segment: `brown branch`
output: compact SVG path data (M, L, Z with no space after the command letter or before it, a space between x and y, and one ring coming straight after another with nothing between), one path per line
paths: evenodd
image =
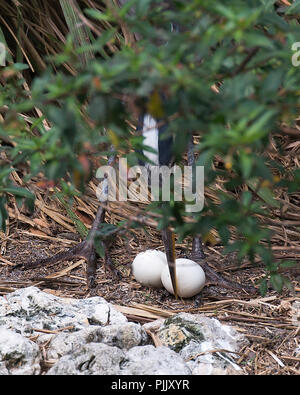
M246 66L250 61L256 54L260 48L261 47L255 46L257 47L253 47L243 61L236 69L237 70L233 71L232 76L235 76L244 70Z

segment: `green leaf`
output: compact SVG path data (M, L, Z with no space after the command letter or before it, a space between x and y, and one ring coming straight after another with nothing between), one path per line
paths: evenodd
M114 19L112 15L108 15L107 13L100 12L99 10L91 9L86 9L84 10L87 15L92 18L99 21L112 22L114 21Z
M88 233L88 229L87 228L84 224L79 218L73 211L71 208L71 207L63 198L60 194L55 195L57 196L60 202L64 207L67 212L69 217L73 222L77 230L83 239L84 238L86 237Z
M299 15L300 11L300 0L294 0L292 4L287 8L285 14L288 15Z
M3 214L0 206L0 230L2 230L4 232L6 229L5 221L3 217Z
M118 228L116 225L107 223L102 223L97 230L97 235L100 237L105 238L109 237L114 234L115 234L118 229Z
M246 41L248 45L253 46L258 46L264 48L270 49L274 49L274 40L263 35L259 33L253 33L248 33L246 36Z
M122 6L119 12L119 16L122 18L124 18L126 15L135 4L137 4L137 0L128 0L126 1L122 1ZM138 0L138 2L142 1L143 0Z
M282 85L282 81L284 76L284 71L282 70L277 70L277 69L267 74L267 76L263 82L261 90L264 95L273 93L277 92L281 85Z
M25 198L25 204L29 211L32 213L34 212L34 199L30 198Z
M0 229L3 231L7 230L6 229L6 220L8 217L7 211L5 205L6 207L6 197L4 196L0 196Z
M243 151L242 151L239 158L240 162L240 164L243 176L246 179L250 177L253 166L254 158L250 155L247 154Z
M148 14L150 5L151 4L151 0L138 0L137 4L136 5L136 12L138 17L140 18L144 17Z
M34 200L35 198L34 194L26 189L25 188L17 187L6 187L1 189L4 192L10 193L16 196L22 197L28 199Z
M286 260L282 262L281 262L279 266L282 268L290 268L299 266L299 262L295 261Z
M0 182L4 183L6 179L9 175L14 169L10 167L5 168L0 171Z
M283 276L281 274L273 273L270 276L270 282L272 286L274 289L275 290L280 293L282 291L283 283Z
M102 244L101 240L98 240L95 244L95 248L98 255L102 258L106 257L105 256L105 251L103 243Z
M265 296L267 293L268 287L267 278L263 278L260 282L259 289L260 294L263 296Z
M29 69L29 66L27 64L19 63L15 63L14 62L13 67L16 71L23 71Z
M255 139L261 138L265 136L268 130L266 126L274 116L276 111L272 109L272 110L267 111L258 118L247 130L245 134L245 141L251 142L257 140Z
M245 191L242 193L242 197L241 199L243 206L248 207L250 204L252 200L252 193L249 191Z
M246 183L261 199L269 205L269 206L278 208L280 207L280 203L274 198L274 194L272 190L268 188L264 187L265 188L260 187L257 191L258 184L259 186L259 181L256 179L249 180L249 178L246 182Z
M229 230L227 225L223 226L221 226L218 230L218 232L221 238L223 243L226 245L228 242L230 238L231 234L231 232Z

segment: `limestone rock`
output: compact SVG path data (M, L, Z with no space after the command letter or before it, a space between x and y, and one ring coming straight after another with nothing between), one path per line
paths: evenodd
M6 296L6 298L0 298L0 327L4 327L15 331L26 336L34 334L33 328L52 330L54 331L62 328L73 327L74 331L82 329L91 325L123 324L128 322L127 318L122 314L113 308L113 306L100 297L93 297L85 299L61 298L51 294L43 292L35 287L30 287L18 290Z
M40 366L41 354L38 346L34 342L11 330L0 328L0 374L27 375L36 375L40 373Z
M40 291L36 286L18 290L0 298L0 374L36 375L41 373L42 356L55 364L47 371L48 375L155 375L242 374L242 370L236 363L236 354L247 341L244 337L229 326L221 324L218 320L199 314L179 313L165 320L161 320L143 325L130 322L109 303L100 297L81 299L62 298ZM158 348L151 345L146 330L156 336ZM40 348L44 349L42 354Z
M90 344L81 345L72 352L61 357L57 363L46 373L49 375L115 375L120 374L120 363L124 360L125 356L123 351L116 347L112 347L102 343L88 343Z
M103 327L93 325L76 332L70 333L64 332L54 335L48 343L47 346L47 359L58 359L64 355L70 353L79 348L84 344L95 343L103 343L110 346L114 346L126 350L139 345L145 344L148 339L147 335L143 328L139 324L131 323L126 323L122 325L110 325Z
M248 343L247 339L231 327L220 323L217 319L205 317L204 315L198 314L179 313L165 320L163 324L157 330L157 335L161 344L166 346L177 352L186 362L193 374L241 374L242 370L235 362L236 354L242 347Z
M180 355L166 347L155 347L151 345L140 347L134 347L129 350L126 355L126 359L123 363L122 368L122 374L129 375L190 375L191 371Z

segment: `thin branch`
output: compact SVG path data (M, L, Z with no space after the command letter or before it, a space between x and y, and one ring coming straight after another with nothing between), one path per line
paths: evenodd
M243 61L236 69L237 70L233 71L232 76L235 76L244 70L246 66L256 54L260 48L261 47L255 46L257 47L253 47Z

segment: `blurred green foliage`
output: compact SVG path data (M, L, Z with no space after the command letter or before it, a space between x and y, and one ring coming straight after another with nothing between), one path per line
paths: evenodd
M31 165L26 179L43 172L49 180L71 179L77 171L84 174L85 170L78 159L79 155L89 154L87 147L95 147L97 156L103 159L112 143L117 154L126 156L130 165L136 164L141 157L142 140L134 135L126 121L132 119L131 102L138 111L148 111L170 121L168 130L174 137L174 152L177 162L181 161L191 135L200 134L199 144L194 147L197 154L196 165L205 166L205 185L212 188L219 179L225 180L222 189L216 191L221 204L207 199L203 212L190 214L184 212L184 205L171 203L163 209L152 204L147 208L162 213L161 227L170 222L181 238L199 233L205 235L215 228L228 252L237 251L238 259L260 257L266 265L266 276L261 285L261 293L266 292L267 280L277 291L287 282L277 271L270 248L271 231L260 224L255 214L272 215L271 210L279 206L272 193L280 186L296 191L300 183L299 173L276 164L276 176L266 153L271 135L277 132L281 122L291 124L299 114L299 94L300 72L291 62L291 45L299 39L300 25L293 12L299 4L298 0L290 7L278 8L274 0L173 1L170 8L168 2L144 0L130 0L120 9L111 6L104 12L88 9L83 12L94 22L106 21L108 28L101 36L96 37L90 32L86 45L76 46L70 37L63 52L51 59L55 66L33 79L29 96L17 74L23 72L22 66L16 64L0 69L7 83L1 88L0 106L8 106L4 123L0 123L0 134L14 143L3 146L10 162L0 168L0 227L4 227L6 215L5 205L8 193L12 193L32 204L32 194L26 190L14 190L9 178L10 168L26 162ZM141 39L137 42L114 40L123 23ZM36 107L41 110L44 118L35 118L29 133L19 113L29 113ZM79 71L74 77L61 68L63 63L71 63ZM107 57L107 45L115 42L119 50ZM89 61L83 67L82 55L89 52ZM186 223L181 217L192 215L195 221ZM165 95L166 101L157 100L157 92ZM51 128L45 129L43 119L50 123ZM216 156L222 165L215 166ZM180 31L174 31L174 26L181 26ZM69 193L75 193L73 188L66 188ZM236 234L232 242L232 228ZM212 88L215 84L219 92Z

